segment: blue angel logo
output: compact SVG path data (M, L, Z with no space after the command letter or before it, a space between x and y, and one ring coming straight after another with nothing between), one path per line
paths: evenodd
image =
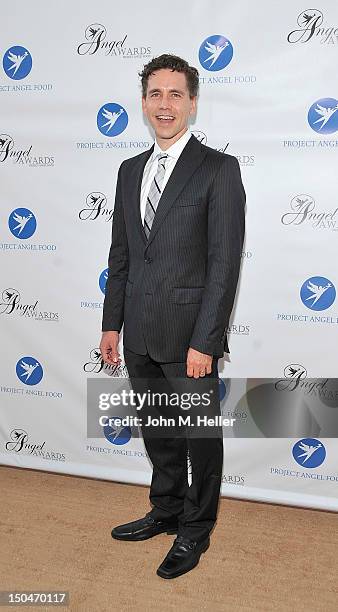
M105 108L104 108L102 112L102 116L107 119L107 122L101 125L101 128L108 126L106 132L107 133L110 131L115 124L118 118L125 112L123 108L121 108L117 111L116 112L112 112ZM100 130L103 131L103 129Z
M99 111L97 115L97 126L101 133L107 136L111 137L116 136L122 133L126 128L128 124L128 116L127 112L121 105L113 103L109 103L102 106Z
M24 378L26 383L33 373L35 369L39 366L38 362L35 362L35 364L29 364L22 360L20 363L20 367L21 367L23 371L20 376L23 380Z
M24 78L30 73L32 66L32 59L31 55L27 49L23 47L19 46L14 46L9 49L5 52L3 59L3 68L7 76L15 80L19 80Z
M299 445L299 449L304 452L301 452L303 453L297 455L297 459L299 460L303 459L302 461L298 461L303 464L310 459L310 458L318 449L322 448L322 444L320 443L314 446L314 445L305 444L304 442L300 442Z
M338 131L338 100L331 98L323 98L325 99L320 99L313 103L308 112L308 121L311 128L318 133L323 134L330 134Z
M21 65L24 59L28 56L28 52L26 51L21 55L16 55L11 52L9 52L7 57L12 63L13 64L9 67L8 71L9 73L12 69L13 70L12 75L14 77Z
M105 426L103 429L105 437L111 444L118 445L123 445L129 442L131 435L131 430L129 426L116 425L113 423L114 417L109 417L110 424ZM115 417L116 419L120 417Z
M38 360L30 356L20 358L16 365L16 373L20 381L28 385L36 385L42 380L43 376L43 369L41 365Z
M36 229L37 225L36 219L32 211L28 209L24 208L18 208L13 210L9 217L8 221L8 225L11 232L16 238L22 239L26 239L31 237L34 233Z
M319 116L320 114L320 118L315 121L314 120L314 124L321 123L319 130L321 130L326 124L329 121L333 114L337 112L338 108L338 104L332 107L326 107L322 106L317 103L315 110L315 111Z
M312 300L313 300L311 307L313 307L318 301L325 292L326 290L333 286L332 285L329 281L325 286L320 285L316 285L310 281L307 285L307 289L310 291L311 295L304 299L307 301Z
M300 296L303 303L308 309L319 311L329 308L335 300L336 296L336 291L332 282L328 279L324 277L311 277L304 282L300 291Z
M111 432L107 435L111 440L114 443L117 438L119 437L122 432L124 428L122 425L118 426L114 426L116 425L112 426L111 427Z
M326 457L326 451L323 443L316 439L311 438L307 438L298 441L293 447L292 453L295 460L298 464L307 468L315 468L321 465L324 461Z
M17 237L21 234L25 227L28 221L33 217L32 213L30 213L26 216L20 215L16 212L14 212L12 217L15 222L17 222L17 226L16 224L12 229L13 229L13 234L17 229Z
M208 66L209 70L215 63L218 59L221 54L228 45L229 47L229 42L227 41L222 45L215 45L208 42L207 43L204 48L209 53L209 57L207 57L204 61L204 63L210 62L209 67Z
M203 41L199 50L199 60L202 67L209 71L216 71L221 70L229 64L233 56L233 47L230 41L222 35L212 35Z

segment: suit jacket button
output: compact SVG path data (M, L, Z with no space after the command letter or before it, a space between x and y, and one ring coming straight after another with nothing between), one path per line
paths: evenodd
M152 258L148 257L147 257L144 259L145 263L150 264L152 262Z

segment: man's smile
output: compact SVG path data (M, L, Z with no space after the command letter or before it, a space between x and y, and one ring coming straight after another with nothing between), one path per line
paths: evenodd
M175 118L174 116L170 115L156 115L156 119L163 123L168 123L172 122Z

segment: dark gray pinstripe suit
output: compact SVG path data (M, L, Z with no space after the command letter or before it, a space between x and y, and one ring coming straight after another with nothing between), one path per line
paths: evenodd
M144 167L153 149L123 162L119 171L113 222L112 241L109 258L109 270L104 305L102 330L120 330L124 322L124 345L137 354L149 354L158 362L184 362L190 346L203 353L221 357L227 348L226 333L235 295L240 265L244 230L244 207L245 197L237 158L218 152L201 144L193 135L178 160L160 199L148 241L145 236L140 215L140 191Z
M144 233L140 213L140 190L145 165L154 149L122 162L117 183L109 264L103 315L103 331L124 329L125 360L133 386L138 384L136 378L186 377L185 363L189 346L214 357L211 377L217 377L217 360L227 348L226 333L235 295L239 272L244 232L244 210L245 196L237 159L204 146L192 135L178 160L160 199L148 241ZM146 448L153 464L153 477L150 492L154 518L162 519L178 515L181 532L192 539L203 539L210 531L215 521L222 473L223 445L222 437L214 439L190 439L188 434L184 437L161 439L151 437L149 429L142 428ZM187 449L192 463L193 483L188 488L186 464ZM219 401L215 397L214 414L219 414Z

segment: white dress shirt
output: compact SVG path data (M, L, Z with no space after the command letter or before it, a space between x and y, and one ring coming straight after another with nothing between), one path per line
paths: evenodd
M168 159L166 160L165 173L162 185L162 191L163 191L178 160L191 136L189 128L178 140L165 151L163 151L155 140L154 150L146 164L144 169L141 187L140 202L140 209L142 224L144 224L144 220L147 198L151 184L156 173L158 165L158 159L156 159L158 154L164 154L168 155Z

